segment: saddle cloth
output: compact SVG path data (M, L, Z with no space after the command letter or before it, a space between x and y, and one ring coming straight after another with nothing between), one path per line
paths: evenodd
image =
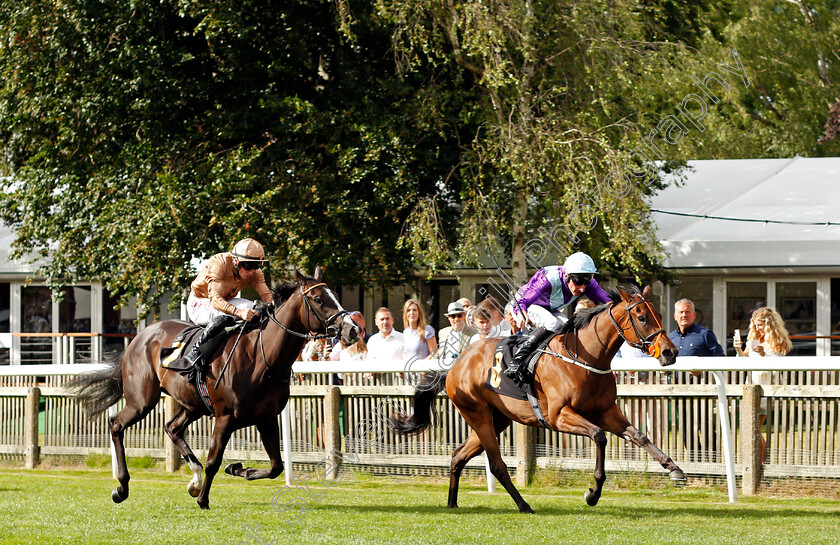
M177 371L183 374L188 374L193 370L193 366L186 361L182 356L186 353L195 342L203 330L203 326L191 325L179 333L173 340L171 346L162 348L160 356L161 366L165 368Z
M494 365L489 369L485 387L489 390L505 396L520 400L528 400L539 423L545 428L549 428L540 408L532 381L521 384L502 374L502 371L508 367L519 345L526 340L524 336L510 336L500 340L494 352ZM536 365L542 352L554 336L551 336L537 347L528 358L527 363L529 375L533 377Z

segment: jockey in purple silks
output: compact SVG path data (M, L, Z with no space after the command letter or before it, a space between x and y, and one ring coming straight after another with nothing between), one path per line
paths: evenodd
M563 266L551 266L541 269L530 279L528 283L520 288L511 304L513 317L517 325L523 329L530 320L535 327L517 350L509 366L503 373L509 377L515 378L524 383L529 377L527 368L524 364L531 352L548 337L555 334L567 320L562 309L576 302L583 294L598 304L608 303L612 300L593 277L597 270L591 257L585 253L577 252L568 257Z

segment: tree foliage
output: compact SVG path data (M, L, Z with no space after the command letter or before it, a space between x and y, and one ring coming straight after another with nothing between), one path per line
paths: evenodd
M657 270L662 257L645 200L659 184L612 187L605 179L610 171L625 167L625 157L640 142L639 114L666 102L669 92L662 79L672 77L685 44L656 41L682 32L696 41L699 29L686 28L691 10L661 20L665 8L655 2L642 3L616 1L568 3L543 0L507 1L380 0L379 8L395 26L394 41L403 69L410 73L458 66L478 99L464 105L459 117L473 123L472 139L462 143L460 205L471 212L461 217L463 228L458 247L461 259L475 259L486 245L499 243L489 239L491 232L514 242L509 251L521 281L525 264L520 255L526 240L539 232L566 233L563 237L549 237L563 253L578 248L591 252L607 269L631 271L638 276ZM430 112L448 112L449 108L439 107ZM686 10L698 9L694 2Z
M328 277L349 284L387 284L404 280L411 270L410 254L396 244L411 202L433 192L440 163L451 162L448 142L434 134L417 134L416 112L423 105L412 78L398 78L387 52L389 31L371 19L362 5L349 19L345 4L315 1L89 0L9 0L0 6L0 115L0 147L6 149L14 176L3 185L0 218L17 230L16 255L32 250L51 259L40 271L53 286L83 278L104 280L109 289L134 296L151 305L165 289L180 294L195 273L193 261L228 249L238 238L251 235L266 244L275 273L290 265L311 269L317 262L327 266Z
M689 159L837 154L839 9L837 1L587 0L582 2L477 0L162 0L9 0L0 4L0 144L4 158L0 219L16 230L15 253L49 257L40 272L53 286L81 279L102 279L110 291L136 296L150 308L164 290L180 294L195 273L194 261L226 249L239 237L254 236L268 247L275 274L289 266L326 265L328 278L346 284L390 284L406 279L415 267L437 270L478 261L503 247L522 281L529 239L540 238L563 254L579 249L592 253L603 270L629 271L641 280L665 274L648 202L661 183L644 159L660 159L668 170ZM733 48L743 60L751 85L734 88L703 117L704 128L663 147L658 158L634 153L696 87L691 81L730 61Z

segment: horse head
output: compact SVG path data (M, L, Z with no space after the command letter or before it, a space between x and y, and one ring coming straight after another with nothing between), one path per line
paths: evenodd
M642 350L651 356L657 358L662 366L673 365L678 354L678 350L665 331L662 325L661 315L652 305L649 297L651 292L650 286L646 286L642 292L631 293L619 287L618 292L624 304L626 320L630 323L622 323L623 317L618 320L618 328L625 340L629 345Z
M305 327L310 331L324 333L332 337L338 337L347 346L353 344L359 340L361 329L343 308L336 297L323 280L323 272L320 266L316 266L313 277L304 276L296 267L295 276L304 302L300 310L300 318Z

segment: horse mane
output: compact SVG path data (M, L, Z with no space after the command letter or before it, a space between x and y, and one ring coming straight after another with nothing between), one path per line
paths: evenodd
M582 310L574 314L574 316L563 325L558 333L570 333L581 329L586 326L599 314L611 306L609 302L595 307L591 309ZM605 289L613 304L621 301L622 299L617 289ZM623 288L628 294L633 295L641 294L641 290L635 286L631 286L628 288Z
M285 301L289 299L298 287L297 283L293 281L289 281L279 284L275 284L272 288L273 299L275 308L279 308Z

